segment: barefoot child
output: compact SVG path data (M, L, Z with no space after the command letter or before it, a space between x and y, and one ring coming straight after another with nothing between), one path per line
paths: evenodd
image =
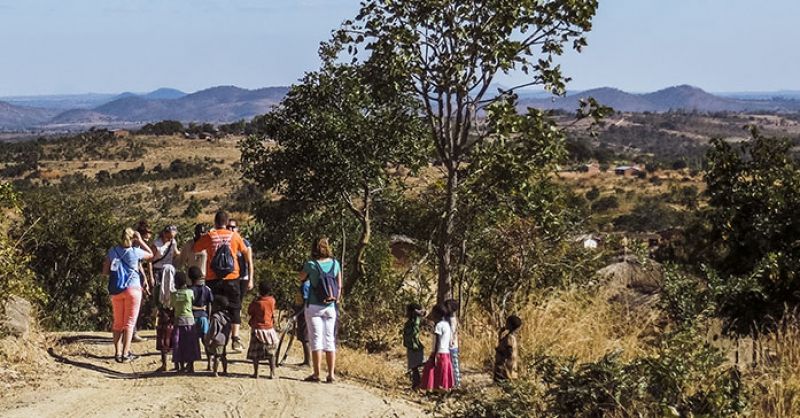
M258 378L259 361L263 360L269 360L270 372L269 379L273 379L275 370L275 350L278 340L277 335L274 329L274 318L275 300L271 293L272 293L270 285L266 281L262 281L259 285L259 298L249 304L248 313L250 317L249 324L251 328L251 334L250 343L247 354L247 358L252 360L254 369L253 378Z
M459 357L459 321L458 316L460 308L460 304L458 300L450 299L445 301L445 305L448 310L448 321L450 325L452 337L450 343L450 348L451 360L453 367L454 383L454 387L457 388L460 386L461 375Z
M194 296L192 290L187 287L187 275L180 271L176 273L174 278L176 290L171 296L171 305L175 313L173 339L173 358L177 371L185 371L190 373L194 373L194 362L201 357L198 338L195 326L194 314L192 309Z
M209 319L211 307L213 300L213 295L209 287L205 285L204 277L201 269L196 266L191 266L188 271L188 275L193 284L191 289L193 293L193 303L192 310L195 321L195 326L199 342L203 345L202 340L208 331L209 327ZM207 370L211 371L211 359L207 349L206 351L208 359Z
M493 378L495 382L517 379L517 361L519 348L516 335L522 324L521 320L517 315L512 315L507 318L505 327L500 332L499 342L496 348L496 355Z
M227 354L226 347L230 339L231 331L232 327L231 316L229 312L230 305L227 298L222 295L214 296L214 300L211 317L209 321L209 330L206 334L204 340L207 350L213 361L213 373L214 377L218 377L218 365L221 360L223 369L223 375L227 375Z
M433 308L430 318L435 323L434 334L434 343L432 352L428 361L425 365L423 371L422 384L422 388L426 390L441 390L448 391L454 387L452 364L450 354L450 341L452 337L450 326L447 317L447 308L440 304Z
M403 342L404 346L407 350L407 363L408 369L411 375L412 390L418 390L421 382L420 369L424 363L424 347L419 338L421 321L425 314L420 305L415 303L407 304L406 311L407 320L403 329Z

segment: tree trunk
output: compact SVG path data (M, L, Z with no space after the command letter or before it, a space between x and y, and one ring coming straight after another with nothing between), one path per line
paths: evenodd
M438 244L438 256L439 260L438 271L437 302L443 302L451 297L452 285L452 263L451 256L457 201L458 173L457 174L457 166L448 168L447 197L444 217L441 225L440 238Z
M359 218L361 226L361 232L358 243L356 245L353 257L353 268L352 273L349 278L345 281L344 285L343 294L348 295L359 280L366 276L366 265L365 254L371 238L371 221L369 212L365 212L363 217Z

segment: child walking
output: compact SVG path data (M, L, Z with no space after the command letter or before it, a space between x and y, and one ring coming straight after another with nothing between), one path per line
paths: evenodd
M403 330L403 344L407 351L407 364L409 372L411 376L412 390L419 390L421 382L420 367L422 367L425 361L424 347L419 338L421 321L425 314L420 305L415 303L411 303L406 306L406 314L407 318Z
M521 320L517 315L512 315L507 318L505 327L500 332L498 345L496 348L496 354L493 377L495 382L511 380L516 379L518 375L517 373L518 353L519 349L516 335L522 324Z
M192 311L195 321L195 327L198 338L198 341L202 343L202 339L208 331L209 327L209 319L211 307L214 297L209 287L205 285L204 277L201 269L196 266L191 266L188 271L189 278L193 284L191 287L193 294ZM207 349L206 354L208 359L207 370L211 371L211 359Z
M450 342L452 335L447 315L447 309L444 305L438 304L433 309L430 318L435 323L434 334L434 341L433 350L428 361L424 366L422 380L422 388L429 391L434 390L441 390L448 391L454 387L453 371L450 354Z
M254 371L252 377L258 378L259 361L268 359L270 367L269 379L273 379L275 375L275 368L276 356L275 349L277 345L278 339L277 335L274 329L274 313L276 301L272 295L272 291L268 282L262 281L259 285L259 298L250 303L248 309L248 313L250 317L249 324L251 328L251 334L250 343L247 354L247 358L252 360Z
M448 311L448 319L451 329L452 337L450 343L450 347L451 361L453 366L454 384L455 389L460 386L461 376L459 357L459 321L458 317L460 306L460 301L453 299L444 301Z
M214 377L218 377L218 366L221 361L223 368L222 375L227 375L227 352L226 348L230 339L232 326L231 316L229 311L230 305L226 296L219 295L214 297L212 313L209 323L209 329L204 338L204 341L211 360L213 360L213 373Z
M194 373L194 362L201 358L198 335L196 331L193 310L193 302L194 298L193 291L187 287L187 277L185 273L178 271L175 275L175 283L176 291L171 294L171 305L174 311L175 317L174 321L175 325L175 330L173 334L173 361L178 372L185 371L190 373Z

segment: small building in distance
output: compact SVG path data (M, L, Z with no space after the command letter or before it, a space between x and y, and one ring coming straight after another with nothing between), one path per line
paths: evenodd
M636 176L643 172L642 167L635 165L627 166L629 165L621 165L616 167L615 167L614 171L616 175L625 176Z

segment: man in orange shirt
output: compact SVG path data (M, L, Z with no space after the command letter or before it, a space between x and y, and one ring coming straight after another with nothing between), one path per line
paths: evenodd
M214 295L223 295L229 300L229 309L232 321L232 351L241 352L243 348L238 333L241 322L241 309L242 297L238 280L240 275L238 262L236 254L241 253L249 257L249 251L238 232L227 229L228 215L223 211L218 211L215 216L215 228L210 231L195 242L193 249L194 253L207 252L206 284L212 291ZM233 257L233 271L220 278L211 266L218 250L223 245L227 245Z

